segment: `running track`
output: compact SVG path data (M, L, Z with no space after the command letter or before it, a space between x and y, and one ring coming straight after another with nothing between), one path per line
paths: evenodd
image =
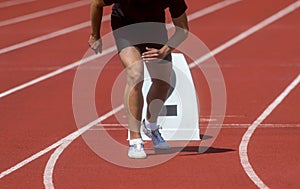
M154 167L138 169L120 167L104 160L95 154L80 137L74 137L70 140L61 142L63 138L77 130L72 111L72 86L76 68L70 69L41 81L34 82L29 86L14 90L19 86L80 60L87 50L87 39L90 32L89 25L89 1L82 1L0 0L1 13L0 28L1 34L0 53L0 150L0 188L157 188L300 188L298 177L300 168L299 160L300 108L299 96L300 92L299 84L300 66L299 46L300 42L299 33L300 2L293 0L252 0L234 1L202 0L187 0L189 7L188 14L210 11L192 18L190 22L191 32L196 35L213 51L221 69L225 80L227 96L227 105L225 119L220 132L212 146L203 154L198 153L199 142L192 142L173 158L165 163ZM102 77L108 81L97 86L96 99L99 116L107 117L103 123L116 124L114 116L105 116L111 110L109 93L113 80L122 69L119 59L115 56L106 68L107 72ZM201 104L200 124L201 134L204 134L210 114L210 95L205 79L199 70L191 68L192 73ZM119 127L108 131L114 138L122 143L126 143L126 130ZM110 32L109 21L105 21L102 28L103 35ZM105 15L109 15L110 9L106 8ZM122 108L118 114L124 114Z

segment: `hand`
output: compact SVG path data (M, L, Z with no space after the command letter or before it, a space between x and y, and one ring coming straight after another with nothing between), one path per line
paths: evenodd
M98 53L102 53L102 42L101 38L99 38L97 39L94 35L90 35L90 39L89 37L88 43L90 47L96 54Z
M164 51L160 49L150 48L146 47L146 49L147 51L142 54L142 57L143 61L148 62L158 62L165 58L167 55L168 54Z

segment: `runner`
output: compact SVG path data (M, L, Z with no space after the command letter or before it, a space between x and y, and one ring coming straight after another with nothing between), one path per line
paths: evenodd
M128 156L131 158L146 158L147 156L144 150L144 144L140 132L141 124L145 134L151 138L155 149L167 149L171 147L162 137L157 124L157 118L160 113L169 91L171 81L172 63L171 52L188 36L188 25L187 18L185 13L187 6L184 0L92 0L90 12L91 18L92 31L88 42L91 48L97 53L101 53L102 49L102 43L100 33L101 23L104 6L108 6L113 4L111 18L111 24L113 31L120 58L125 69L126 69L127 79L124 97L124 102L130 133ZM152 84L147 95L147 114L146 119L141 122L142 117L143 101L142 89L144 69L143 62L145 62L150 75L152 79ZM167 31L165 25L165 9L169 9L173 22L176 27L174 34L168 38ZM132 27L124 27L139 23L149 23L145 28L132 31ZM143 43L135 43L142 38Z

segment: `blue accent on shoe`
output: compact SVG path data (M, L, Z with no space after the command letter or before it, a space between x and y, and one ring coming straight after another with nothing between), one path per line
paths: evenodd
M151 129L147 128L145 121L145 118L142 122L142 129L146 136L149 136L147 137L151 138L152 142L154 146L154 148L159 149L168 149L170 148L169 144L165 141L161 135L160 131L159 133L159 128L158 128L155 130L151 131Z
M139 159L142 158L146 158L147 156L144 150L144 146L143 143L139 143L141 144L133 144L129 146L128 155L131 158Z
M157 129L151 132L152 136L151 137L154 147L154 148L159 149L168 149L170 148L169 144L165 141L161 135L161 132L160 134L159 129Z

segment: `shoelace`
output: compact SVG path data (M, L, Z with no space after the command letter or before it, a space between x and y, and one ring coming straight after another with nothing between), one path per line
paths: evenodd
M143 143L139 144L135 144L133 146L135 147L133 148L139 151L141 151L143 148Z
M157 129L153 131L152 132L153 136L154 134L155 139L157 139L157 141L163 141L164 143L164 140L161 135L158 129Z

